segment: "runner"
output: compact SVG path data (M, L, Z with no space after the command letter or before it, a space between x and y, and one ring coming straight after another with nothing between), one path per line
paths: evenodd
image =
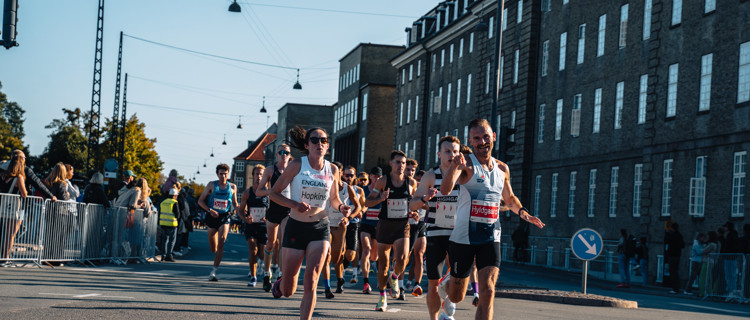
M371 287L369 283L369 275L371 268L371 262L375 264L378 260L378 247L376 237L376 228L381 207L381 203L377 205L363 208L364 213L360 225L360 236L362 251L360 258L360 265L362 269L363 281L363 293L367 294L371 293ZM360 181L365 181L366 185L364 189L365 197L368 197L373 189L375 183L382 175L382 171L380 167L373 167L369 174L361 172ZM372 269L377 270L377 268Z
M357 283L358 263L357 255L361 251L358 240L359 236L359 229L364 210L364 202L366 198L363 187L359 185L360 182L356 175L357 175L356 169L352 166L347 166L344 170L343 179L346 183L353 187L358 199L359 209L358 211L351 215L351 220L347 228L345 239L345 244L346 248L342 262L342 267L346 267L346 263L350 263L352 268L352 276L350 282L353 283Z
M211 252L215 254L214 259L213 268L208 277L208 281L218 281L216 274L223 256L223 248L229 229L230 213L237 204L236 192L237 194L236 185L227 181L229 174L229 165L221 163L216 168L216 173L219 180L209 182L199 198L198 205L207 212L205 220L208 230L209 243ZM211 206L207 206L207 199Z
M419 296L423 293L420 285L423 273L423 260L426 244L426 226L424 220L427 211L421 208L412 211L417 211L419 215L419 220L409 219L410 229L410 255L408 259L411 266L408 277L415 281L415 286L412 285L411 281L404 282L404 274L401 275L398 282L400 290L398 300L405 300L405 291L410 291L415 296ZM418 166L418 162L413 159L407 159L405 173L409 178L415 178ZM414 179L418 182L420 180Z
M266 227L268 240L264 249L264 258L263 262L264 268L263 289L268 293L271 289L271 279L275 272L277 278L281 276L281 271L279 267L280 257L280 245L287 216L289 215L290 209L271 201L266 214ZM256 187L255 194L260 197L268 196L272 187L284 171L292 159L289 145L282 144L277 147L276 158L276 162L272 167L265 169L260 182ZM289 189L288 187L281 192L285 197L290 198Z
M265 245L267 241L266 230L266 214L269 204L268 197L256 197L254 189L259 184L265 167L262 165L256 165L252 170L253 184L243 192L239 209L241 218L244 223L244 234L248 245L249 255L249 266L250 270L248 276L250 279L248 286L255 287L257 283L256 271L258 258L263 261L264 255L260 245Z
M505 201L509 209L525 220L541 228L545 226L538 217L531 216L513 193L510 183L508 166L490 155L495 141L495 135L486 119L475 119L468 125L473 152L467 161L462 154L454 156L448 169L443 174L440 193L448 195L459 183L458 207L455 226L450 238L449 251L451 265L450 278L441 282L449 296L443 303L442 319L453 319L457 303L464 299L468 279L472 264L477 263L480 297L475 319L491 319L493 315L493 306L495 289L501 258L501 224L498 218L501 201Z
M412 193L416 188L416 181L404 175L404 171L406 164L406 155L401 151L396 150L391 153L390 162L392 172L376 181L372 191L364 204L369 207L382 203L382 209L378 216L379 220L377 227L378 254L380 262L378 266L378 285L380 292L380 299L376 307L376 311L387 311L387 302L385 294L386 280L391 286L390 293L393 298L398 298L400 292L397 281L398 277L402 274L408 261L409 235L409 218L418 219L418 213L408 210L408 203L411 198ZM394 252L394 271L388 276L391 248Z
M338 195L338 169L323 158L328 151L328 136L325 130L320 128L313 128L306 131L298 126L288 132L293 147L300 149L306 155L299 159L292 161L273 187L270 196L271 200L292 209L285 227L282 245L282 277L275 282L272 288L273 298L288 297L295 293L300 269L304 260L306 264L304 276L304 292L300 305L300 319L311 319L315 305L317 282L327 254L330 249L329 239L330 235L328 214L325 209L329 205L337 209L342 213L344 222L348 222L350 207L341 202ZM282 193L287 186L291 186L290 198L285 197Z

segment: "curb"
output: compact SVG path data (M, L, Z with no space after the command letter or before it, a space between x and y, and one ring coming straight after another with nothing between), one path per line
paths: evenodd
M553 290L545 290L505 289L497 290L497 297L529 300L549 302L566 304L588 306L596 306L620 308L637 309L638 305L637 301L624 300L611 297L589 294L583 294L579 292L573 292Z

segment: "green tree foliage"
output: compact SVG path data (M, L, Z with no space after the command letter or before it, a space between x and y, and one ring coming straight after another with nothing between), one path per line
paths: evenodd
M60 162L72 165L77 171L82 173L86 166L87 150L87 141L82 124L86 122L84 116L79 108L73 109L62 108L66 118L60 119L55 119L44 128L53 129L53 132L49 135L50 141L42 154L35 161L35 170L40 173L47 172L55 164Z
M9 159L11 152L15 149L21 149L24 153L28 155L28 146L24 146L22 140L25 136L23 124L24 124L25 119L23 118L25 111L22 107L15 102L8 101L6 95L0 91L0 159ZM0 82L0 89L2 89L2 85Z

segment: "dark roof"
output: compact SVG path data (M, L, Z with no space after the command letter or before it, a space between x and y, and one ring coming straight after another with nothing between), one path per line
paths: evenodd
M265 161L264 151L265 147L273 142L276 138L276 134L270 133L264 133L263 136L256 141L246 149L237 156L232 159L236 160Z

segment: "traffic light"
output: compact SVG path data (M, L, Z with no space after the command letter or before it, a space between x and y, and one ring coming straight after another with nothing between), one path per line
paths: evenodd
M10 49L11 47L18 46L18 43L15 41L17 36L16 27L18 21L17 17L17 13L18 5L17 0L4 0L3 22L2 31L0 34L2 36L2 40L0 42L6 49Z
M506 126L502 126L500 131L499 148L499 159L504 162L508 162L512 160L515 156L514 154L508 152L508 149L512 148L515 144L514 138L512 136L516 133L517 129Z

